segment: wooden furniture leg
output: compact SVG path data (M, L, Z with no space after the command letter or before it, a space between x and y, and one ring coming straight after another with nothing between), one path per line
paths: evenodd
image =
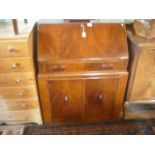
M24 23L26 23L27 25L28 21L27 19L26 19L24 19Z
M19 34L18 30L17 19L12 19L12 20L14 31L16 35Z

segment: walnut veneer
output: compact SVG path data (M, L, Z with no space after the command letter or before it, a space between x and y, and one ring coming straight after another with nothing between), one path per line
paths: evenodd
M40 97L44 123L48 124L55 123L91 122L96 121L113 120L122 119L123 102L125 89L128 76L127 68L128 62L128 52L126 32L123 24L99 23L88 24L87 22L66 22L62 23L51 23L46 24L39 23L38 28L38 80Z

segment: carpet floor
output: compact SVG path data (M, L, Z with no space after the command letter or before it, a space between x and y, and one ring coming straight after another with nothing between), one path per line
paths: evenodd
M90 123L79 124L59 125L45 125L41 126L37 125L30 125L25 127L24 131L24 135L155 135L155 120L130 120L130 121L110 122Z

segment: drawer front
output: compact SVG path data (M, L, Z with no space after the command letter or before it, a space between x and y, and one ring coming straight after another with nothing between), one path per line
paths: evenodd
M13 59L7 58L9 59L5 58L7 59L1 59L0 62L1 60L0 67L0 73L6 73L21 72L28 72L33 71L33 67L31 58L11 58Z
M35 99L31 99L15 100L0 100L0 111L3 110L15 111L22 110L30 110L35 109L39 107L38 99L36 97Z
M0 89L0 100L13 99L21 99L32 98L37 96L35 88L35 86L30 86L32 87L18 87L6 88Z
M5 87L24 86L34 85L35 83L34 74L30 72L28 73L13 73L9 74L9 73L0 74L0 87Z
M41 117L39 109L35 110L31 110L21 111L0 111L0 121L1 125L3 123L13 124L22 123L29 123L34 122L41 123Z
M0 43L0 58L3 57L16 57L29 56L29 52L28 45L26 41L27 40L1 40Z
M69 72L86 71L104 71L121 70L126 70L128 64L126 60L116 60L118 61L113 60L115 61L110 61L94 62L67 62L61 63L63 62L53 63L47 63L39 62L39 72L42 73L52 73Z

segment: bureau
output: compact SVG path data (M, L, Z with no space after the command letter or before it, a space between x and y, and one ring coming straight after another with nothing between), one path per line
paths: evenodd
M38 63L38 79L39 91L44 124L61 123L91 122L110 120L117 120L122 118L123 102L127 79L128 77L127 67L128 63L128 52L126 32L123 24L119 23L103 23L99 22L89 23L83 21L75 22L69 22L65 21L61 23L55 22L44 22L40 21L38 25L38 55L37 59Z
M155 66L155 39L146 39L142 37L137 36L129 26L128 31L129 48L130 56L130 60L129 67L130 73L127 92L125 108L125 118L128 119L146 119L155 118Z
M13 124L34 123L42 124L42 121L38 96L38 92L36 82L36 77L35 79L36 74L34 66L34 34L33 30L35 25L31 23L27 24L19 23L19 34L15 35L11 24L5 24L0 24L0 124Z

